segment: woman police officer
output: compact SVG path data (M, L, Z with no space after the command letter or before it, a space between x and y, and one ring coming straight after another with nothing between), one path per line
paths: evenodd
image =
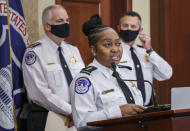
M123 67L121 68L117 67L122 55L122 48L119 37L115 30L108 26L102 25L101 18L97 15L93 15L89 21L85 22L83 26L83 30L84 34L88 36L89 43L91 50L91 52L94 57L94 61L81 71L73 80L70 87L71 98L72 110L73 117L75 125L77 128L81 127L86 126L87 122L102 120L106 119L119 117L133 115L142 112L145 108L141 105L143 105L143 101L141 92L138 89L134 83L130 82L125 82L129 89L130 90L127 91L131 93L134 100L134 103L127 102L125 95L118 82L116 78L112 75L114 71L112 66L112 62L116 64L116 70L119 75L122 79L126 79L131 77L130 69Z

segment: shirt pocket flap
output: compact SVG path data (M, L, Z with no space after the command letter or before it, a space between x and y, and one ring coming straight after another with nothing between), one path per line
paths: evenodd
M70 67L68 68L73 69L77 69L82 70L80 69L84 68L84 64L81 62L75 62L77 63L72 63Z
M49 65L46 67L47 73L46 72L47 78L47 80L50 86L53 87L58 87L62 85L63 83L63 78L64 80L63 75L63 71L61 66L57 65Z
M118 94L117 93L113 91L114 92L105 93L107 94L102 93L100 96L101 99L103 104L105 105L109 105L114 103L118 101L121 101L119 100L124 98Z
M47 72L56 71L62 70L62 67L59 65L53 64L55 65L50 65L46 66L46 68Z
M153 65L149 62L141 62L141 66L144 68L152 68Z

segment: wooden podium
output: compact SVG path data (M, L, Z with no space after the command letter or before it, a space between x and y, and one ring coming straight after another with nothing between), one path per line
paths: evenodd
M170 110L157 112L149 113L134 115L129 117L125 117L113 119L99 121L91 122L87 123L88 126L94 126L103 127L103 131L190 131L190 109L185 109L183 110Z

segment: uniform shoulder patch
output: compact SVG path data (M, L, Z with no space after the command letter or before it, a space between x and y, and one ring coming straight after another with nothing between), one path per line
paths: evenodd
M92 71L96 70L97 68L93 66L89 66L84 68L80 71L80 73L84 73L90 75Z
M123 65L118 65L119 68L126 68L130 70L132 70L132 67Z
M30 45L29 46L28 48L33 48L38 46L42 44L40 42L36 42Z
M31 51L27 52L24 59L25 59L25 63L28 65L31 65L35 63L36 61L36 57L37 57L34 51Z
M86 77L79 77L75 82L75 92L78 94L84 94L88 92L91 85L91 84L90 80Z
M137 47L144 48L142 45L137 45Z

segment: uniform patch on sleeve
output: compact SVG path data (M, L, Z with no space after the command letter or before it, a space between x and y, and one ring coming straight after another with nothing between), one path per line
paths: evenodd
M91 85L91 84L90 80L86 77L82 77L78 78L75 82L75 92L79 94L84 94L88 92L89 88Z
M27 52L27 53L25 57L25 62L27 65L31 65L35 63L36 61L36 57L37 57L34 51L31 51Z

